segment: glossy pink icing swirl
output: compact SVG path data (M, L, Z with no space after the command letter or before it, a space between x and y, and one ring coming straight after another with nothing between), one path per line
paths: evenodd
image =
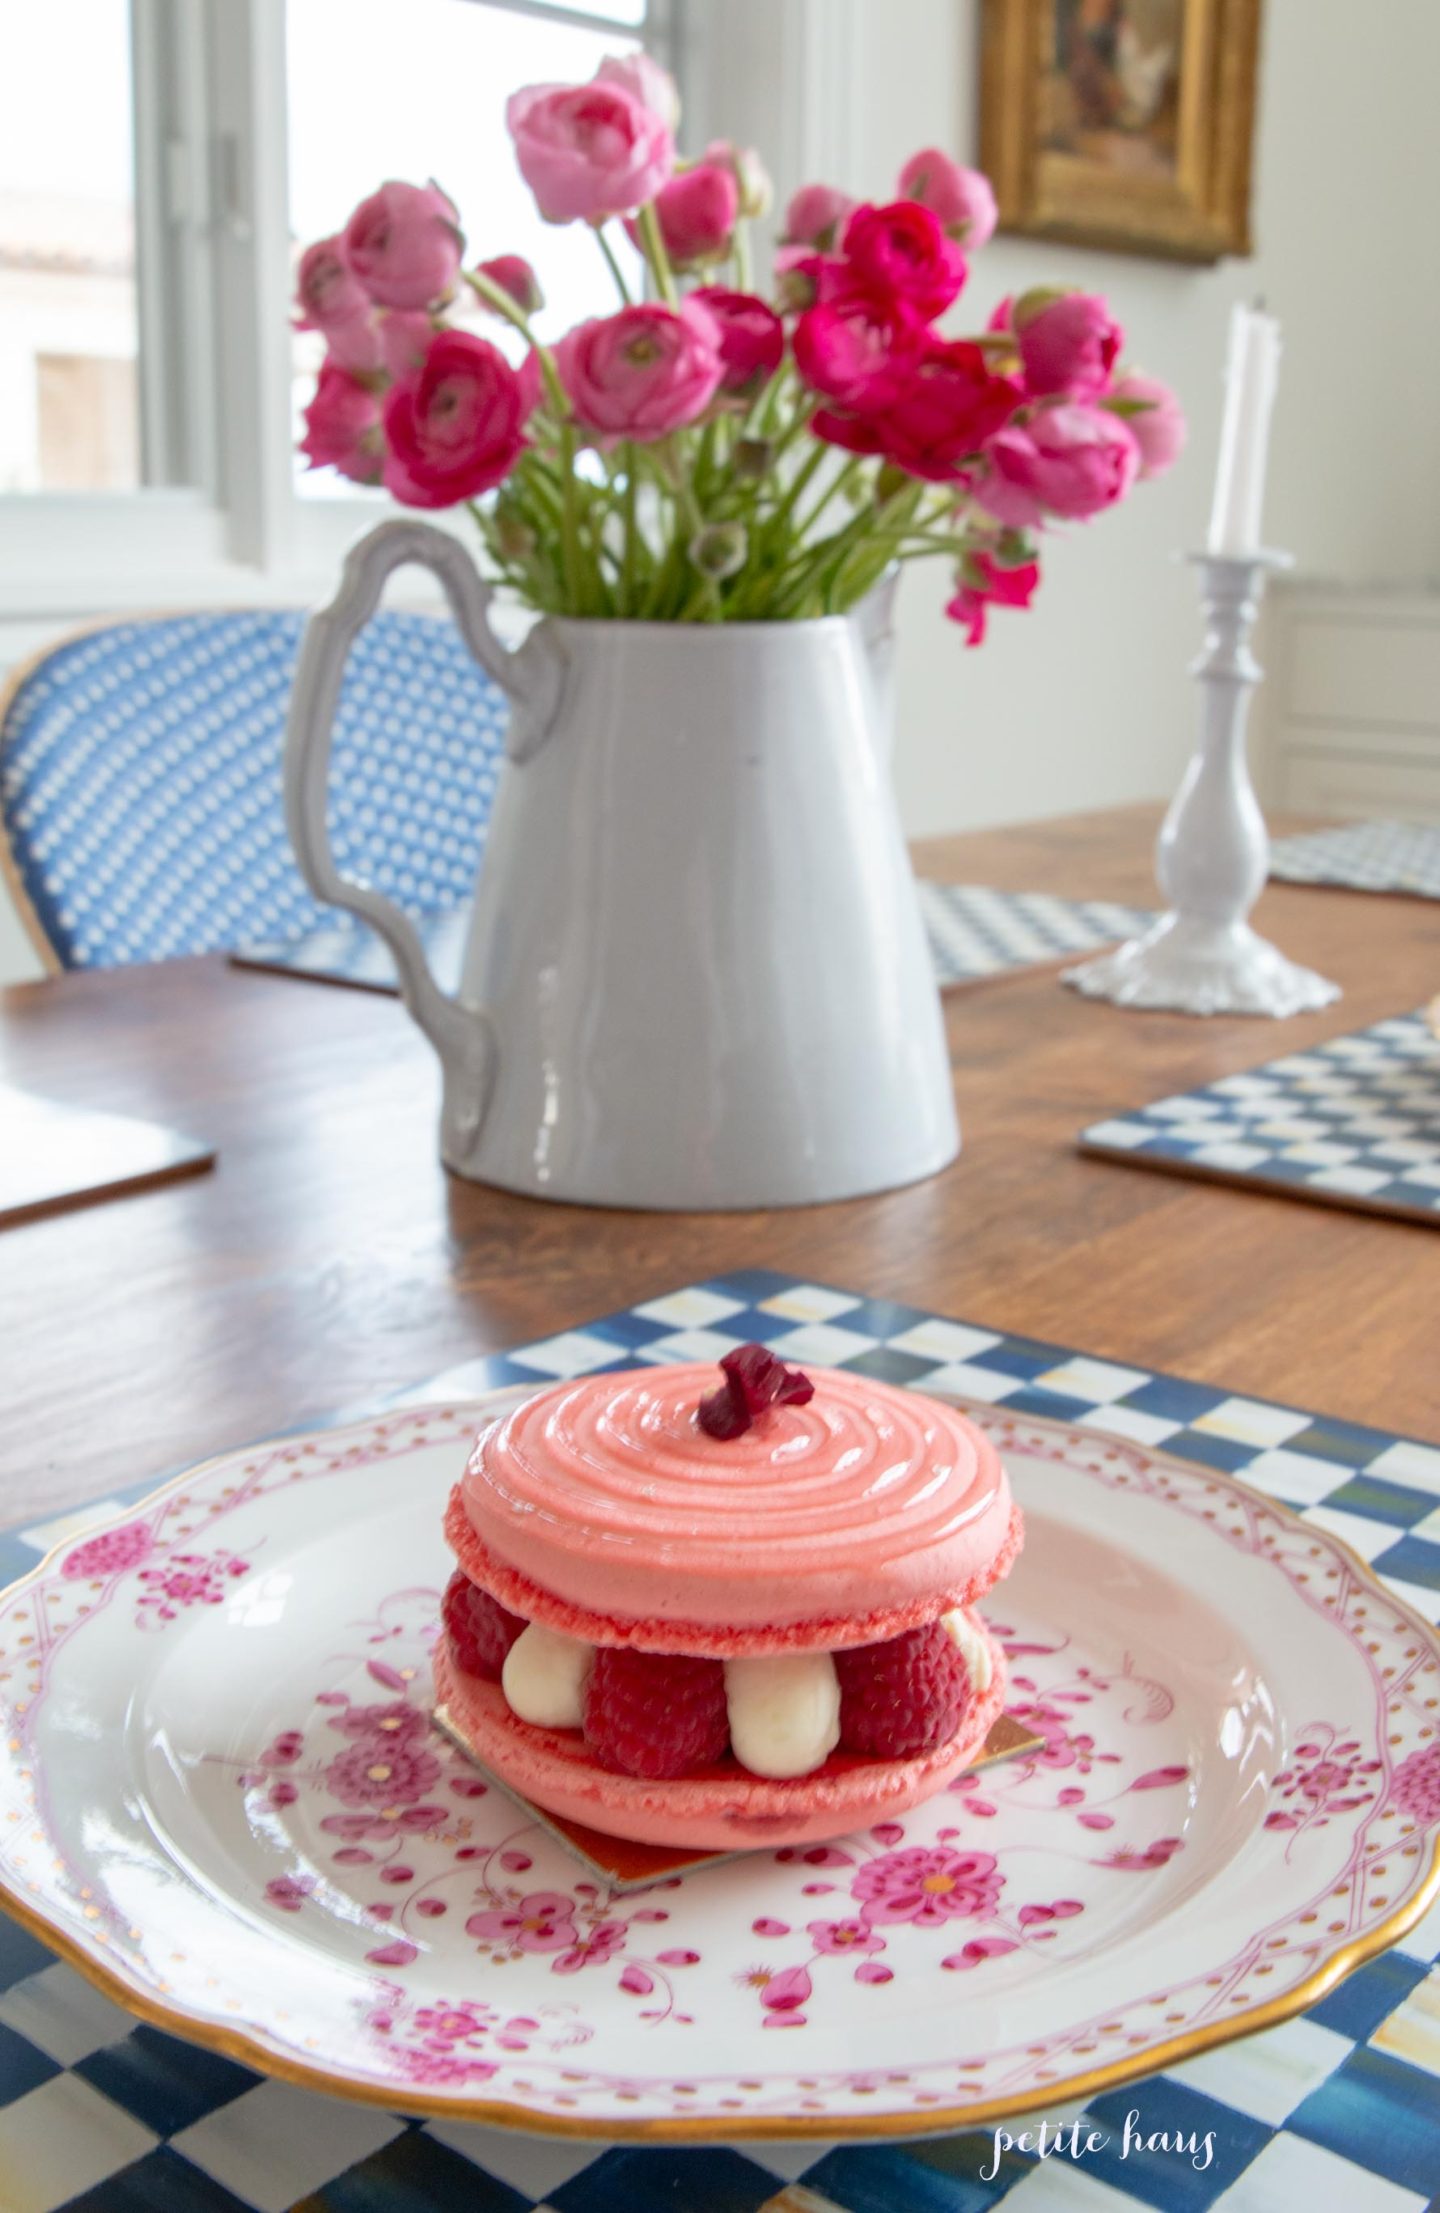
M738 1439L714 1440L699 1429L695 1409L716 1375L709 1365L685 1365L590 1377L543 1392L481 1434L461 1487L467 1516L491 1554L563 1599L621 1618L760 1627L898 1606L933 1593L938 1604L981 1572L1005 1542L1012 1510L1007 1479L994 1448L981 1432L947 1405L849 1373L814 1369L816 1395L807 1405L775 1407Z

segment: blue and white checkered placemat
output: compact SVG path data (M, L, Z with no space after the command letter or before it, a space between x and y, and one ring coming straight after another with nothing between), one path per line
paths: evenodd
M0 2213L571 2213L986 2213L1120 2213L1139 2204L1179 2213L1425 2213L1440 2178L1440 1906L1394 1948L1362 1968L1305 2016L1094 2100L1086 2109L1109 2144L1081 2161L1006 2151L992 2179L993 2138L987 2130L911 2144L634 2148L536 2138L439 2121L417 2122L288 2086L131 2020L0 1913ZM655 1361L714 1357L747 1338L767 1341L789 1360L826 1363L1072 1422L1237 1473L1348 1540L1418 1611L1440 1619L1440 1448L1336 1421L763 1271L744 1271L658 1298L505 1355L476 1360L405 1394L407 1400ZM7 1580L147 1483L85 1512L0 1539L0 1576ZM1146 2135L1214 2136L1209 2164L1158 2151L1119 2156L1128 2112Z
M1270 855L1270 876L1284 881L1335 886L1377 892L1396 892L1440 899L1440 826L1380 821L1339 826L1276 840Z
M1160 1169L1270 1189L1294 1196L1384 1213L1440 1226L1440 1043L1422 1015L1396 1017L1209 1085L1094 1124L1081 1134L1082 1150Z
M1097 949L1135 933L1155 918L1150 913L1103 901L1077 901L1043 893L1010 893L979 886L942 884L921 879L917 887L937 977L941 988ZM397 989L392 957L367 926L348 916L338 916L335 923L291 942L249 946L232 956L241 965L392 993ZM419 917L417 922L436 980L449 992L458 984L470 911L468 905Z

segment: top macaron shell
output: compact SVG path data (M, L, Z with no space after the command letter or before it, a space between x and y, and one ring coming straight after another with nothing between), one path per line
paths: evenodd
M740 1437L717 1441L699 1427L696 1409L718 1379L713 1365L685 1364L588 1377L543 1391L481 1434L447 1518L447 1531L463 1565L514 1610L595 1641L721 1652L853 1644L889 1635L977 1597L1005 1571L1019 1546L1020 1526L1003 1467L990 1439L949 1405L848 1372L808 1369L816 1391L808 1404L771 1407Z

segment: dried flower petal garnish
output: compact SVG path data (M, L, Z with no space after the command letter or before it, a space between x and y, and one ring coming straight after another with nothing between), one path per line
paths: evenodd
M807 1403L814 1395L814 1384L801 1370L788 1368L761 1344L750 1342L723 1356L720 1365L725 1381L700 1401L697 1416L701 1428L710 1436L723 1441L737 1437L750 1428L756 1419L774 1405Z

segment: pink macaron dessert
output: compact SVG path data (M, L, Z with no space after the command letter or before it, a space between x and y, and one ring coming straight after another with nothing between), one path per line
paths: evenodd
M1002 1463L987 1436L948 1405L849 1372L793 1370L752 1344L720 1364L655 1367L556 1384L484 1430L447 1508L445 1533L459 1564L445 1593L434 1680L448 1723L503 1782L554 1816L635 1841L707 1850L824 1840L913 1805L975 1760L1004 1702L1005 1655L972 1608L1015 1560L1023 1530Z

